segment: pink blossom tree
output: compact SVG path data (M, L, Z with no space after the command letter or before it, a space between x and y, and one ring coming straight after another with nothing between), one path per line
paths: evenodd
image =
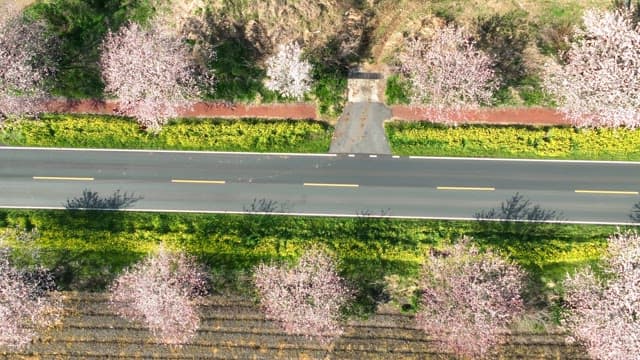
M417 327L443 340L440 347L446 351L451 351L460 356L479 358L487 356L492 347L502 342L509 323L516 317L524 313L524 306L520 295L525 273L516 265L506 260L489 250L482 252L470 243L470 238L462 238L459 242L444 251L432 252L424 266L424 274L421 281L422 297L417 316Z
M56 67L52 57L58 42L47 33L45 25L42 21L33 21L25 18L11 2L5 2L4 5L0 4L0 120L5 117L36 113L39 102L47 95L45 81L56 72Z
M341 309L350 299L352 295L337 272L335 261L325 253L316 249L312 249L303 254L296 265L292 267L262 264L255 268L254 277L254 282L259 294L261 306L265 313L267 318L279 322L285 331L289 334L297 334L315 338L325 344L344 333L340 323Z
M197 265L195 259L181 252L172 252L161 246L157 253L126 270L115 281L110 290L110 303L113 309L121 316L131 321L141 322L150 328L151 332L164 343L174 345L180 345L194 336L201 322L196 308L202 296L206 294L207 282L203 269Z
M57 293L48 291L42 288L50 288L52 283L50 273L44 271L28 273L19 270L10 262L9 257L10 250L3 247L0 251L0 346L16 347L20 348L26 346L37 336L38 332L55 324L60 318L62 314L62 299Z
M475 108L482 104L487 104L491 102L492 95L497 86L492 68L492 60L488 55L477 49L463 28L448 25L441 27L429 41L418 37L407 41L403 50L400 54L401 70L411 81L412 89L411 101L415 104L428 104L431 108L431 116L437 121L454 122L463 110Z
M294 42L292 43L279 45L277 52L266 60L268 81L267 79L266 87L271 90L275 91L286 97L301 99L306 92L310 90L311 80L310 74L311 70L311 66L309 62L302 59L302 50L298 44Z
M589 268L585 268L568 277L564 282L565 298L570 315L566 319L566 323L577 339L585 345L590 355L596 359L637 359L640 353L640 237L636 232L617 233L608 239L608 256L602 277L608 280L603 281Z
M567 64L559 64L551 61L546 65L545 76L545 86L560 99L560 109L577 127L612 127L623 126L634 128L640 125L640 40L640 30L633 25L630 12L625 10L610 11L588 10L583 15L584 29L576 29L576 40L566 54Z
M196 63L192 53L183 39L170 33L157 24L146 29L135 23L131 23L114 33L109 32L103 42L101 60L102 75L106 85L105 91L118 98L121 113L135 117L142 126L152 131L158 131L169 118L177 116L179 108L190 106L190 100L200 95L200 85L210 84L214 77Z

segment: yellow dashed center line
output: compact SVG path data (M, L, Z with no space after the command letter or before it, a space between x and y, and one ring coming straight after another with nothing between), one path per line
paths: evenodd
M575 193L593 194L614 195L639 195L639 191L625 191L603 190L575 190Z
M171 182L174 183L183 183L204 184L224 184L227 182L223 180L201 180L181 179L172 179Z
M495 191L495 187L461 187L443 186L439 186L435 189L440 190L453 190L472 191Z
M93 181L96 180L92 177L64 177L44 176L32 176L33 180L60 180L81 181Z
M341 187L356 188L360 186L357 184L346 184L326 183L306 183L305 181L304 186L323 187Z

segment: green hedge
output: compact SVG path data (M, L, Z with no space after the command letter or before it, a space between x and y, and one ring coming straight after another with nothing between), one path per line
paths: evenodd
M159 134L151 134L140 129L137 123L129 119L119 117L84 115L47 115L38 120L23 120L6 122L0 132L0 142L9 145L30 146L152 149L199 150L274 152L310 152L319 153L328 151L332 133L332 128L323 123L312 121L282 120L258 120L254 119L232 120L212 119L214 120L184 119L175 121L165 126Z
M41 235L32 245L39 250L38 263L56 270L56 276L64 289L102 290L122 268L136 261L162 241L195 254L225 280L225 287L235 283L237 288L248 288L233 279L234 274L246 274L260 261L293 259L311 245L324 246L337 255L342 273L359 291L358 303L361 311L370 312L383 291L383 278L394 273L404 279L415 279L419 273L421 262L431 247L442 246L464 235L472 236L483 247L491 247L516 261L529 270L538 296L557 291L555 285L573 268L598 261L604 250L606 237L617 230L613 227L593 226L551 225L526 242L496 227L479 226L474 222L396 220L363 218L346 219L336 218L309 218L282 216L261 216L62 211L0 210L0 233L3 227L38 228ZM13 243L19 248L29 247L28 243Z
M407 123L397 122L386 124L386 129L393 153L401 155L464 156L487 157L577 159L596 160L640 160L640 131L625 129L576 129L569 127L536 127L485 125L465 125L453 127L429 123Z

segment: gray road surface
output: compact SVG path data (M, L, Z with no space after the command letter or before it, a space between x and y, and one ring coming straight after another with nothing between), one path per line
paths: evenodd
M255 199L268 199L287 204L287 208L291 213L353 215L365 210L376 212L389 209L391 215L405 217L472 218L477 211L498 206L500 202L519 192L545 208L561 211L567 220L604 223L628 223L631 208L639 199L640 163L488 160L476 159L416 158L383 156L322 154L317 156L304 155L129 151L60 150L0 148L0 207L60 207L67 199L77 197L86 188L106 195L118 190L144 196L132 208L162 211L241 211Z

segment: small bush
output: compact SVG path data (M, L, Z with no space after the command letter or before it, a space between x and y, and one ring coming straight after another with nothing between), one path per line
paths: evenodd
M401 104L410 104L410 98L411 86L410 82L402 78L398 75L393 75L388 78L386 84L385 93L386 103L390 105Z

